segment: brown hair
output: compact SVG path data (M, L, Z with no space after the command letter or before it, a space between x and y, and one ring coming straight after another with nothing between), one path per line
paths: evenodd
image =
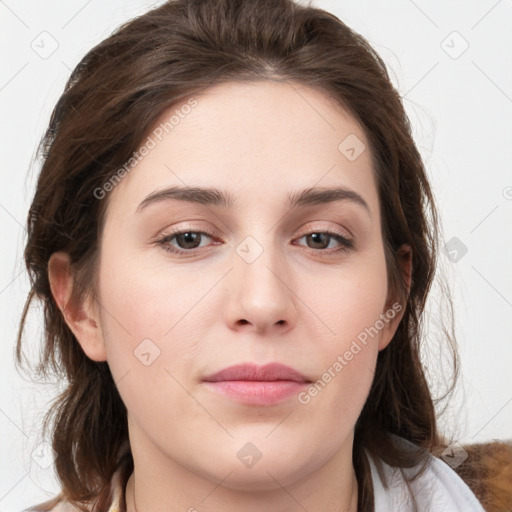
M28 239L24 255L32 286L23 311L16 348L17 361L21 363L21 338L30 302L36 297L44 302L45 346L37 371L47 376L51 370L68 384L45 418L44 432L53 417L52 444L57 456L55 464L64 497L78 507L94 499L105 500L110 480L119 463L119 452L128 439L126 411L106 362L94 362L87 357L67 325L51 293L48 276L48 261L53 252L66 251L70 256L77 281L71 301L76 304L88 292L94 299L99 242L109 197L99 201L93 193L127 162L163 111L214 84L235 80L288 80L313 87L333 98L362 124L370 144L378 186L389 287L406 305L404 316L390 345L379 353L374 381L365 405L355 427L353 458L359 489L358 510L373 510L373 487L366 453L395 467L407 467L426 462L428 455L440 445L434 404L420 360L423 313L437 263L439 228L432 192L399 95L391 83L384 63L366 40L329 12L287 0L172 0L123 25L93 49L76 65L54 110L39 149L44 159L28 218ZM403 243L412 248L412 283L408 296L398 260ZM405 437L420 448L412 453L394 443L391 434ZM455 370L457 359L452 337L446 330L445 343L451 350ZM130 453L126 465L134 468Z

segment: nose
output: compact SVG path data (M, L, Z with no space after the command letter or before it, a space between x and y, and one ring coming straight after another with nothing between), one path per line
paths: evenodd
M290 269L286 263L285 256L281 254L279 248L269 242L264 244L250 237L248 242L243 242L234 252L233 257L234 267L228 277L228 301L225 310L225 320L231 329L248 331L256 333L274 334L281 334L293 328L297 320L297 297Z

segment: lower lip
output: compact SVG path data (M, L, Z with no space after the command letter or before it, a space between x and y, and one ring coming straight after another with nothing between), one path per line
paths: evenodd
M278 403L303 390L309 384L292 381L286 381L233 381L203 382L212 390L239 402L250 405L269 405Z

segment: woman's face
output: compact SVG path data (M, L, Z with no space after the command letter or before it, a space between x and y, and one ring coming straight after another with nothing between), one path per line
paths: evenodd
M269 488L292 483L321 467L351 460L354 425L367 397L373 377L378 352L390 341L399 320L399 306L389 303L378 196L367 138L357 122L317 91L297 84L268 82L234 83L223 83L163 113L146 143L145 155L112 190L102 238L99 265L99 297L98 338L128 412L133 455L149 472L177 466L217 482L228 476L222 485L234 488ZM260 366L275 362L293 368L309 382L290 381L285 374L266 375L270 380L285 377L280 383L249 382L254 376L232 375L223 379L250 379L244 382L205 382L204 378L231 366L247 363ZM338 190L315 199L307 191ZM81 344L92 355L87 340ZM216 199L229 195L227 204ZM174 230L190 234L176 236Z

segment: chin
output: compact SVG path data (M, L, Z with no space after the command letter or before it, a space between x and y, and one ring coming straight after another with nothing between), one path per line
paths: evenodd
M240 491L255 492L280 490L284 486L289 485L299 480L306 472L307 464L301 471L300 466L276 467L281 466L276 459L271 459L265 465L261 459L256 465L251 468L241 467L237 465L232 466L231 472L226 479L226 475L230 472L220 475L216 473L214 482L225 478L222 485L227 488Z
M247 491L272 491L299 481L308 474L325 462L320 459L317 453L314 459L303 449L304 443L297 439L297 443L290 444L290 438L286 439L277 437L271 443L270 438L265 441L265 435L249 437L243 439L254 439L254 441L239 441L240 437L237 436L236 441L232 440L232 446L216 454L209 454L208 459L215 463L203 468L203 475L215 482L223 481L222 485L228 488ZM203 465L206 459L201 459Z

